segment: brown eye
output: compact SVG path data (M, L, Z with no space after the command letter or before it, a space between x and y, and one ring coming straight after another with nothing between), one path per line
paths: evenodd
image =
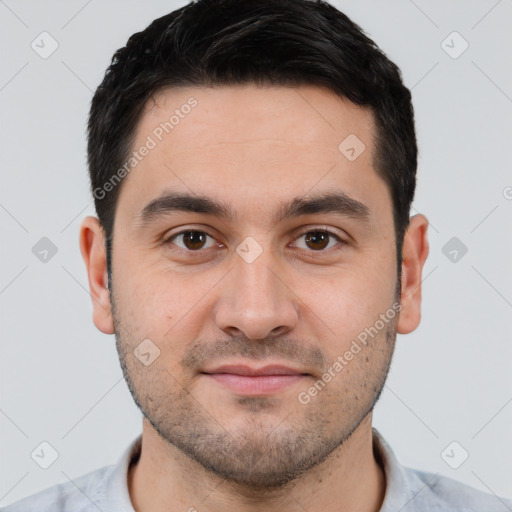
M311 230L300 235L299 235L298 239L303 238L304 242L303 246L297 245L299 248L311 251L324 251L334 246L333 245L329 245L331 241L338 242L338 244L333 244L343 246L345 243L338 235L328 230L319 230Z
M315 250L320 250L324 249L328 244L330 235L328 233L319 231L316 231L305 234L305 241L308 246L309 247Z
M194 251L198 251L205 248L205 244L208 238L213 238L206 233L201 231L193 230L189 230L187 231L183 231L172 236L167 242L170 243L175 243L174 240L181 239L183 245L175 244L180 248L185 250Z

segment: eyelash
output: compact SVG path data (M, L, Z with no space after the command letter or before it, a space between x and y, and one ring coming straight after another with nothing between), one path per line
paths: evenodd
M320 228L311 228L297 235L295 239L302 237L310 233L325 233L337 240L340 246L346 245L348 243L336 233L328 228L324 227ZM205 231L194 229L186 229L172 235L163 241L163 244L167 246L174 245L172 241L182 235L189 233L202 233L213 239L215 238ZM212 247L205 249L200 249L196 251L183 248L176 246L172 249L190 255L199 255L203 254L210 249L212 249ZM319 253L325 253L334 248L329 249L323 249L316 251L312 250L302 249L312 253L312 254ZM337 249L341 251L341 248Z

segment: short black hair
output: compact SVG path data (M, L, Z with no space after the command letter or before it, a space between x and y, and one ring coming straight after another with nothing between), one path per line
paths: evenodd
M88 123L88 162L91 186L97 214L106 239L108 275L110 284L112 240L116 205L122 182L118 186L104 187L129 159L137 126L145 105L155 94L168 87L241 85L246 84L289 86L312 85L324 86L357 105L371 109L375 118L376 135L373 166L389 187L392 195L399 280L403 237L409 223L409 213L416 185L417 149L411 93L403 84L400 70L357 25L335 7L322 0L198 0L153 21L146 29L131 36L125 46L116 51L102 81L93 96Z

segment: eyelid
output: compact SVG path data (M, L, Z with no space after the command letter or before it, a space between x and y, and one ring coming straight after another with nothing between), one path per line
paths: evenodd
M297 237L302 236L308 233L317 231L321 232L325 232L336 237L340 240L349 243L345 239L350 236L332 227L327 225L318 225L316 226L308 227L305 229L300 231L294 236Z
M186 227L181 227L180 226L181 230L164 237L162 243L164 246L171 245L173 240L177 237L184 234L191 232L197 232L202 233L216 241L217 245L223 246L223 244L217 241L215 236L208 232L207 230L197 226L193 227ZM184 249L174 244L175 248L174 250L183 252L189 254L200 254L205 252L209 250L214 247L210 247L206 249L200 249L196 251Z
M340 249L339 245L340 246L348 245L347 237L342 235L336 230L328 226L313 226L301 231L294 235L294 241L299 238L309 233L316 232L323 232L336 239L338 243L337 246L339 247L334 246L329 249L321 250L316 251L298 248L309 253L312 255L319 254L317 255L327 254Z

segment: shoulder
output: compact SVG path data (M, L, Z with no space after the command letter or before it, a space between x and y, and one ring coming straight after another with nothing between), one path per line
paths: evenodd
M411 488L416 494L412 501L415 505L403 510L423 510L444 512L454 510L461 512L480 512L484 510L488 512L506 512L512 510L512 500L504 498L488 493L480 491L470 486L448 477L432 473L403 467Z
M4 508L0 509L0 512L85 512L93 511L97 512L101 502L104 489L109 476L114 466L108 466L95 470L71 481L66 482L50 487L18 501Z
M492 493L483 492L439 473L434 473L411 468L400 464L390 446L377 430L373 427L374 454L377 460L383 467L386 479L386 490L383 503L380 512L453 512L512 512L512 500L500 497Z

